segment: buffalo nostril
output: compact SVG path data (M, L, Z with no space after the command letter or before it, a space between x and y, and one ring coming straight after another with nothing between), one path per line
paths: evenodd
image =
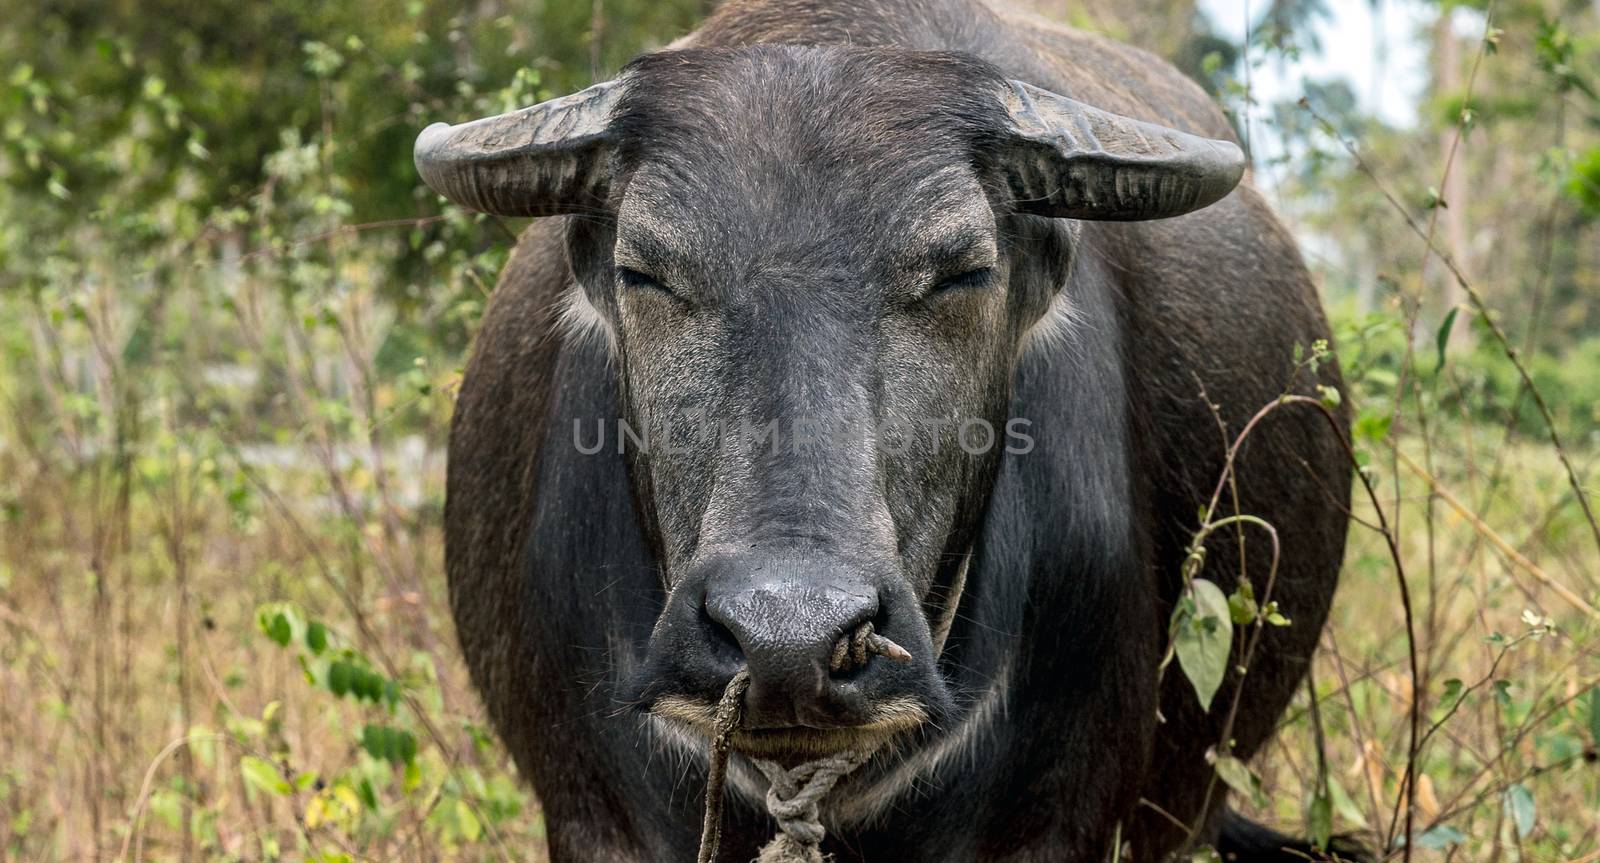
M700 622L716 655L732 659L737 662L743 662L745 657L743 648L734 632L727 626L715 618L703 604L699 611Z

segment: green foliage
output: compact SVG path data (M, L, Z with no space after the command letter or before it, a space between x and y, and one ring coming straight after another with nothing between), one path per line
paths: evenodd
M1417 846L1426 850L1441 851L1467 842L1468 836L1460 830L1450 825L1441 825L1426 831L1417 838Z
M1191 583L1191 591L1181 599L1174 615L1174 649L1181 668L1193 687L1203 709L1208 709L1227 672L1232 644L1233 625L1228 598L1216 584L1203 578L1194 578Z
M1570 177L1565 187L1565 192L1577 205L1585 216L1592 218L1600 218L1600 145L1590 149L1572 164Z
M439 572L439 456L465 346L519 227L449 208L417 181L409 150L425 124L498 112L584 85L634 55L684 31L699 2L608 2L597 42L569 4L487 3L462 12L409 0L345 6L293 1L249 4L22 3L0 29L0 397L0 629L13 609L53 595L66 629L45 639L25 631L19 654L0 636L0 675L47 670L62 686L25 684L25 712L76 730L64 737L13 727L18 712L0 709L7 737L40 740L25 783L0 775L0 858L67 859L127 859L197 859L483 859L538 846L543 827L536 807L478 717L450 644ZM93 765L71 806L40 810L55 762ZM136 782L148 766L158 780L141 803ZM71 675L57 677L55 657L74 657Z
M1306 815L1307 829L1307 836L1315 847L1326 850L1333 835L1333 807L1331 797L1325 785L1317 785L1309 796Z
M1262 789L1261 780L1239 759L1226 755L1218 755L1214 750L1207 754L1218 777L1231 789L1255 806L1263 807L1268 804Z
M427 711L417 712L435 684L429 675L413 674L407 679L395 679L373 670L374 661L323 621L309 618L295 604L271 603L257 610L258 626L269 642L291 652L307 683L331 699L329 708L346 699L375 708L380 718L346 730L353 738L350 758L341 766L326 766L320 771L290 772L297 755L270 724L241 724L236 731L238 744L249 747L265 739L276 741L274 762L251 754L241 757L238 767L247 785L272 796L303 799L306 824L312 828L336 828L355 834L379 829L424 805L434 813L425 820L428 828L446 845L472 846L487 840L491 829L523 813L523 793L508 780L486 781L480 774L452 763L454 756L426 732L427 745L419 741L417 725L427 728Z
M265 759L254 756L247 755L241 757L239 764L240 772L247 784L260 791L277 796L289 796L294 790L287 780L283 778L278 767Z
M1512 431L1534 441L1546 439L1545 425L1509 359L1488 339L1478 315L1456 308L1446 312L1435 331L1430 362L1418 362L1408 373L1422 384L1424 400L1452 415L1468 412L1476 421L1492 426L1509 424ZM1381 441L1389 432L1393 401L1404 361L1404 322L1380 313L1359 314L1336 308L1334 321L1344 375L1362 396L1353 431L1358 440ZM1600 336L1573 341L1557 352L1542 353L1527 359L1532 378L1543 393L1561 393L1557 408L1562 429L1582 440L1600 432ZM1452 340L1460 343L1462 330L1473 336L1465 348L1451 349Z
M1504 804L1508 821L1515 827L1519 839L1526 839L1532 834L1536 821L1536 805L1532 794L1524 784L1514 783L1506 789L1504 796Z
M290 204L315 220L273 219L291 230L262 232L262 248L346 224L432 216L437 199L420 188L410 158L414 136L426 123L496 113L573 89L685 31L704 9L700 0L611 0L596 20L590 5L517 0L479 4L462 13L418 0L379 0L355 5L284 1L236 5L171 2L128 3L71 2L21 5L0 34L0 179L7 190L0 193L0 280L37 286L54 255L70 262L79 243L109 244L136 262L165 242L182 239L191 253L259 221L262 197ZM483 247L456 227L420 223L411 243L385 262L400 282L437 276L428 267L436 240L460 251Z

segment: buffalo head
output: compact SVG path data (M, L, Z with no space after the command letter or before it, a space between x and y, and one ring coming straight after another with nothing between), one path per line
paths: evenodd
M508 114L422 132L416 163L427 184L460 205L503 216L568 216L567 249L574 282L565 301L568 324L608 342L621 392L632 483L664 577L667 598L636 680L639 701L661 716L705 731L722 687L743 663L752 672L741 749L777 757L829 751L939 720L951 703L936 662L1001 458L1029 447L1026 418L1007 417L1013 366L1027 342L1060 328L1069 310L1073 220L1139 220L1179 216L1225 197L1242 176L1239 148L1100 110L1004 76L967 54L760 45L741 50L669 51L643 57L610 83ZM911 654L909 663L878 657L842 669L830 661L841 639L868 622Z

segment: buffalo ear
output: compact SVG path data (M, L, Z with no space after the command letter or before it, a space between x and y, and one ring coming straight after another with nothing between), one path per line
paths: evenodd
M414 147L414 162L421 177L431 188L458 205L494 215L520 217L593 212L605 204L609 189L612 142L608 129L613 109L625 90L620 78L593 86L577 93L512 112L457 125L434 123L421 132Z
M1104 111L1020 81L1008 81L998 94L1009 117L1000 142L999 165L1011 187L1017 211L1046 216L1090 220L1134 221L1173 217L1206 207L1226 196L1241 180L1246 163L1241 149L1231 142L1209 139Z

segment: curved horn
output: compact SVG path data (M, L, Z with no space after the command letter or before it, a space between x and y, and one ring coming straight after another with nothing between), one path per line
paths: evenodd
M609 184L610 137L607 131L611 113L624 90L620 79L602 83L570 95L519 110L454 126L443 123L432 124L419 135L414 148L414 164L427 185L453 202L478 211L503 216L544 216L593 211L605 203Z
M1010 118L1000 163L1011 185L1019 212L1076 219L1132 221L1173 217L1206 207L1226 196L1241 180L1246 163L1241 149L1231 142L1209 139L1107 112L1019 81L1008 81L1000 96Z

